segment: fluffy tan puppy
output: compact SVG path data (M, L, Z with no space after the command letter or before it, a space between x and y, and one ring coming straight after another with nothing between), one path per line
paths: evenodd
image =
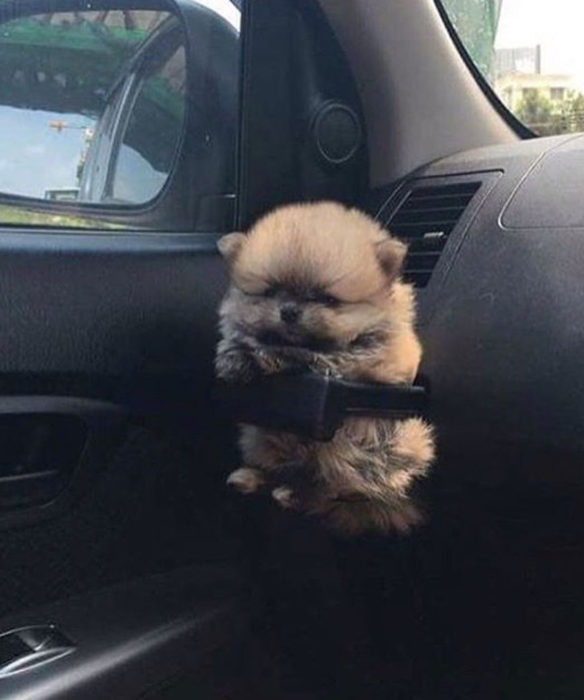
M258 376L297 367L345 379L368 382L412 383L422 354L414 328L415 312L413 289L399 279L406 248L365 214L332 202L285 206L260 219L247 234L232 233L219 240L219 249L229 265L231 284L220 308L220 338L216 359L216 373L221 379L234 382L251 381ZM432 428L420 419L393 420L363 417L346 419L330 442L311 441L289 433L242 425L240 445L245 465L231 474L227 482L246 494L268 489L280 505L320 516L329 527L346 535L371 531L406 531L421 519L410 493L417 479L426 475L435 454Z

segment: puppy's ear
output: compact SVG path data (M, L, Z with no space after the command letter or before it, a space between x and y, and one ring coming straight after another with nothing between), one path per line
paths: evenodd
M391 283L398 275L402 267L407 251L407 246L393 237L389 237L376 244L375 249L377 258L382 268Z
M245 233L235 232L226 235L219 239L217 243L217 247L220 253L229 265L232 265L240 251L242 246L246 239Z

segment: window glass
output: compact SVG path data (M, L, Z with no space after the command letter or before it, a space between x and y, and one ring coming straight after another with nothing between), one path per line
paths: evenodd
M169 11L130 9L135 0L119 0L122 10L70 11L76 0L46 0L49 12L14 18L14 9L2 14L4 0L0 0L0 224L61 226L166 228L165 216L169 216L169 228L197 227L197 216L209 223L209 210L227 219L217 200L224 197L232 211L235 191L240 6L229 0L194 0L183 20L169 3ZM212 211L205 204L205 197L213 201ZM182 147L190 159L179 156ZM80 0L80 9L89 6Z
M471 58L506 107L538 136L584 131L584 45L581 39L581 32L584 25L584 3L578 0L459 0L441 0L453 25Z

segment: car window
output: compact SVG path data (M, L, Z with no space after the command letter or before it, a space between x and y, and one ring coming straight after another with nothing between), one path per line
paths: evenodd
M238 59L240 9L229 0L193 0L184 16L168 2L169 10L146 10L58 11L61 4L68 8L76 4L66 0L47 0L47 13L4 19L0 0L0 224L68 226L75 225L100 228L196 228L197 208L204 208L204 198L234 198L235 191ZM189 85L197 85L197 101L189 101ZM192 160L179 157L183 145ZM120 6L131 7L133 3L120 0ZM185 173L174 173L180 164Z
M534 133L541 136L582 131L584 127L584 46L581 40L581 29L584 24L584 3L573 0L453 0L440 0L470 57L507 109Z

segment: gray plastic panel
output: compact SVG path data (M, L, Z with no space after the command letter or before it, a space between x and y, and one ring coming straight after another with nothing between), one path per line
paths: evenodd
M559 229L584 227L583 185L584 169L584 136L580 136L546 153L535 165L513 195L501 216L503 226L510 229L549 228Z
M0 697L4 700L86 700L135 698L163 679L188 671L192 673L210 652L237 644L247 624L244 600L241 595L241 582L230 569L201 566L134 582L65 601L0 622L0 630L6 631L16 627L45 624L53 625L70 639L76 648L70 654L0 680Z
M367 128L372 186L380 186L406 176L413 170L430 161L448 154L487 144L511 144L519 138L498 113L483 92L463 60L450 36L433 0L319 0L349 60L361 98Z
M584 283L584 222L580 181L584 181L583 138L577 135L524 142L515 146L484 148L451 156L416 172L416 176L479 176L486 169L497 169L501 174L466 228L454 231L429 287L420 295L421 330L425 351L420 371L429 382L432 396L431 415L438 428L442 474L452 473L469 480L529 479L551 483L582 482L581 453L584 448Z

